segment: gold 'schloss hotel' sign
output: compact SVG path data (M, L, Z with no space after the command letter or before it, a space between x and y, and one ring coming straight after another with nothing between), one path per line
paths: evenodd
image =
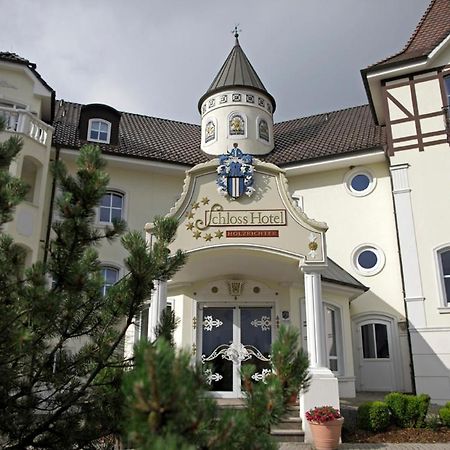
M251 210L224 210L219 205L215 205L209 210L205 211L205 219L204 223L206 227L218 227L241 226L249 226L253 227L258 226L287 226L287 215L285 209Z

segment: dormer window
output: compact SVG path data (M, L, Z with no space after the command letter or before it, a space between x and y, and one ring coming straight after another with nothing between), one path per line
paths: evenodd
M100 119L94 118L96 119L90 119L88 127L88 133L87 137L89 141L103 143L109 143L110 141L111 127L111 123L107 121Z

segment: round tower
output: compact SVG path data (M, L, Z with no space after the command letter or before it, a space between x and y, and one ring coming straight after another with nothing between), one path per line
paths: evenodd
M265 155L274 149L273 126L273 116L276 106L274 98L269 94L240 46L237 31L235 31L235 44L219 72L206 92L199 100L198 107L202 117L201 128L201 149L206 153L213 155L225 154L236 143L243 152L255 155Z

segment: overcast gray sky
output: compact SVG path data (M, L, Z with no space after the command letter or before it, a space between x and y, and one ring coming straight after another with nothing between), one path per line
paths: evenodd
M36 63L42 76L56 90L57 98L83 103L103 102L120 110L199 124L197 102L217 73L235 42L230 30L238 23L241 30L240 43L264 84L277 101L276 122L367 103L359 70L402 49L431 0L231 0L225 1L207 0L1 0L0 43L1 51L12 51Z

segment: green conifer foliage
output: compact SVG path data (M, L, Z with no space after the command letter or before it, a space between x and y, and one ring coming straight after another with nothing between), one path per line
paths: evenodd
M308 358L299 348L298 332L294 329L281 327L277 341L272 346L273 373L266 378L265 382L254 383L250 377L255 371L255 366L247 365L242 372L242 386L244 397L244 409L219 411L214 400L207 395L208 388L202 367L193 363L191 353L184 351L176 351L162 335L155 343L143 343L137 347L135 365L133 369L124 375L124 391L127 407L127 420L124 426L128 447L139 450L156 450L162 448L166 450L189 449L228 450L232 449L263 450L275 449L276 445L269 435L270 426L277 423L286 410L288 397L295 391L308 388ZM285 368L289 365L294 366L292 371L284 370L283 375L279 376L281 368Z
M94 226L95 209L106 189L109 179L99 149L89 145L80 149L76 174L70 175L62 163L55 164L54 173L60 192L55 205L59 218L52 226L52 234L47 261L37 263L23 271L24 253L3 231L0 236L0 447L4 449L90 449L96 440L118 432L123 402L121 388L123 369L127 364L120 349L127 329L141 309L145 299L150 297L154 280L166 280L186 261L183 252L169 253L168 246L173 240L177 225L175 219L158 219L155 234L157 239L150 251L141 233L129 232L120 239L128 254L125 263L127 274L103 296L100 289L103 283L96 247L101 241L118 239L127 227L123 221L115 221L111 226L100 229ZM0 225L11 219L14 207L24 196L27 186L9 175L8 170L11 160L20 150L20 140L11 138L0 145Z

